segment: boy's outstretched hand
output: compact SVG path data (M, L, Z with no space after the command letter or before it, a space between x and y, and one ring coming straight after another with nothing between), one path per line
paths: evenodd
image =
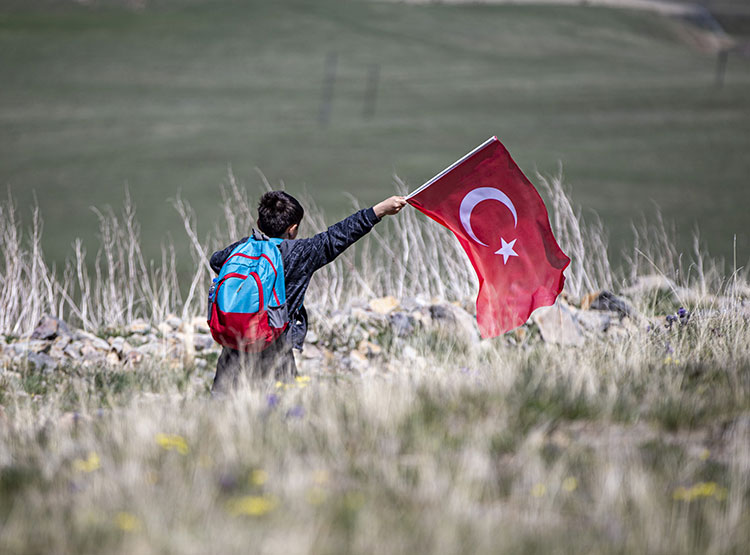
M382 218L384 216L397 214L406 204L406 199L402 196L393 196L377 204L373 208L375 214L378 218Z

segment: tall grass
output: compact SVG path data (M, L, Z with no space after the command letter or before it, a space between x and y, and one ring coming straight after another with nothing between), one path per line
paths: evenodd
M39 208L33 208L29 226L20 220L11 197L0 205L0 246L2 250L0 297L4 310L0 317L0 333L18 336L30 332L43 313L66 319L91 331L121 328L137 317L159 323L172 313L186 318L203 313L205 294L212 275L207 261L212 251L248 235L255 224L254 200L230 171L228 182L222 189L223 219L209 231L200 231L196 212L179 194L172 203L182 219L192 258L192 277L180 283L172 239L163 239L161 260L145 260L141 246L142 240L134 206L127 191L120 214L111 207L93 208L99 223L99 246L92 259L80 240L76 240L62 270L46 263L41 244L43 224ZM308 304L321 307L343 306L354 300L391 295L398 298L415 297L462 300L476 294L476 277L458 242L448 231L431 222L410 208L394 218L387 218L355 246L316 274L307 297ZM551 222L555 235L572 262L567 274L566 291L575 298L601 289L616 290L638 281L639 276L658 274L684 290L703 296L731 293L730 286L738 291L747 284L747 268L735 268L728 280L721 264L705 256L696 237L695 249L690 259L675 251L674 234L657 214L654 222L634 227L634 247L627 255L624 269L612 270L603 223L594 216L590 225L571 201L560 175L537 178L548 200ZM311 234L323 231L329 223L310 196L302 199L307 209L304 225ZM406 193L406 186L395 176L397 192ZM266 191L272 187L261 175ZM353 210L360 207L352 197Z
M630 298L649 319L626 322L620 333L597 334L578 348L542 343L535 329L473 344L447 330L424 330L406 337L385 330L370 338L383 346L362 370L349 370L348 357L299 359L305 376L290 384L254 381L227 399L210 400L211 365L150 363L133 368L65 366L54 372L17 366L0 371L0 553L267 553L496 552L743 553L750 539L750 325L746 269L722 275L720 263L696 256L689 262L672 250L662 222L640 227L627 271L610 268L600 223L585 225L557 176L543 181L555 234L574 260L567 283L569 301L593 290L631 288L655 275L669 283L658 305L648 290L634 288ZM94 329L122 326L130 316L161 320L167 313L202 314L208 252L248 233L254 224L252 200L232 176L222 194L226 219L211 231L200 230L194 210L181 198L174 199L193 249L195 271L188 283L179 283L169 243L160 266L142 260L133 208L127 202L122 215L100 209L101 247L92 262L78 245L62 273L46 265L40 247L41 221L36 210L27 233L9 202L2 207L4 334L24 334L45 311ZM351 302L385 294L459 300L473 293L470 269L449 233L408 209L381 224L364 241L317 275L307 299L322 309L312 328L320 332L324 316ZM691 320L666 327L658 317L688 299ZM322 213L306 198L311 231L324 229Z

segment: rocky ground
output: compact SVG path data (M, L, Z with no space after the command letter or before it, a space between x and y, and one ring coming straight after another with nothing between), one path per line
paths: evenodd
M453 303L417 298L399 300L391 296L352 303L346 308L329 311L310 308L311 325L303 352L297 353L300 370L305 373L337 369L390 371L404 364L427 365L427 360L419 353L428 345L440 344L482 349L492 343L480 340L471 299ZM166 362L171 365L193 364L199 368L210 369L221 348L213 341L204 317L185 319L173 315L156 324L138 318L124 329L104 330L97 334L73 327L61 320L45 314L31 334L23 337L0 336L0 369L9 370L22 365L31 365L51 372L62 366L118 366L131 367L147 362ZM669 301L675 312L646 317L635 308L634 298L642 300L645 294L653 298L680 296L678 292L660 277L644 278L621 296L605 291L592 293L578 300L562 295L555 306L538 309L527 323L498 340L521 345L539 341L567 345L580 346L593 339L621 341L632 336L687 323L693 314ZM719 310L734 301L720 298L704 299L699 314ZM750 306L746 303L738 308L750 315Z

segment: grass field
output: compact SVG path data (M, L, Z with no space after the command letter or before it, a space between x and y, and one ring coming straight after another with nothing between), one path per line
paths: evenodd
M582 294L607 286L618 292L624 282L673 280L671 288L632 289L625 298L632 311L574 345L542 341L542 328L534 322L500 338L478 341L460 324L437 328L419 325L404 335L384 317L368 336L370 355L354 359L365 326L358 324L370 291L400 295L404 305L417 293L433 302L463 298L472 291L464 259L454 244L441 260L437 280L430 276L436 260L427 254L446 242L446 232L406 211L380 225L356 245L356 252L372 252L379 240L409 237L408 257L382 257L358 273L351 250L317 274L308 297L313 334L300 359L303 376L289 382L255 381L225 399L209 397L217 350L128 364L118 359L67 361L52 370L16 354L41 313L50 312L105 336L138 344L129 318L143 317L161 331L167 313L183 314L184 323L203 311L208 277L199 271L200 294L191 301L172 298L171 272L160 274L138 263L139 244L133 236L107 238L101 271L84 278L54 276L29 237L20 238L5 204L0 204L0 234L5 272L0 281L0 541L0 554L73 553L566 553L745 553L750 536L750 288L747 268L726 275L713 260L681 258L658 224L640 239L643 252L626 277L611 274L597 242L596 228L587 228L574 215L558 181L548 187L555 234L573 258L566 284L567 309L598 320L597 311L583 308ZM249 220L240 191L225 201L229 222ZM100 235L110 237L115 224L107 219Z
M94 7L68 2L4 2L0 8L0 185L10 186L24 217L35 193L46 219L45 247L50 260L62 261L76 235L93 245L98 222L88 206L120 205L126 183L138 206L147 254L156 254L165 232L180 234L180 221L167 201L180 190L195 206L206 228L219 217L218 186L227 179L227 166L254 191L260 180L253 168L260 167L274 184L283 181L292 193L306 189L332 217L346 214L349 202L341 192L351 192L366 204L389 194L394 170L415 187L490 135L499 135L526 173L556 173L560 161L578 202L599 212L613 235L615 250L626 241L631 220L657 203L682 232L677 243L684 248L695 224L712 251L732 259L732 234L737 234L739 263L749 258L747 221L750 126L750 62L730 57L725 87L714 88L715 57L681 42L676 23L644 12L581 7L415 6L387 3L284 0L279 2L148 2L144 10L124 9L120 2L102 2ZM326 57L337 54L336 80L328 125L320 125ZM363 117L368 71L379 66L378 94L373 117Z

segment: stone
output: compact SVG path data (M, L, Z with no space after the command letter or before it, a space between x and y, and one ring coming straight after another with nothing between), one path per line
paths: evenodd
M405 337L411 335L414 331L416 320L410 314L403 312L393 312L388 315L388 320L395 335L399 337Z
M620 314L616 312L607 312L595 310L583 310L575 312L575 320L581 325L583 329L598 333L602 333L607 331L611 325L619 323L620 319Z
M165 345L162 344L162 343L150 342L137 347L136 351L140 352L144 355L153 356L163 356L166 351Z
M63 321L54 317L44 314L31 335L31 339L53 339L59 335L70 336L70 331L66 323Z
M576 346L584 344L584 337L580 326L576 321L570 307L559 300L555 305L536 309L532 315L532 319L539 328L542 338L545 342Z
M106 355L105 360L106 363L111 366L115 366L119 365L120 361L120 358L117 353L113 350Z
M192 318L191 323L195 332L205 334L210 334L210 330L207 322L205 317L196 316Z
M125 338L120 336L108 338L108 341L111 346L112 350L122 357L128 354L133 348Z
M167 322L162 322L157 325L157 330L165 337L172 333L173 329Z
M124 360L125 364L131 366L139 364L144 360L144 354L137 349L133 349L126 355Z
M318 335L313 331L309 330L306 335L305 340L305 342L310 344L314 344L318 343L319 339Z
M196 358L194 361L195 367L202 370L206 369L208 366L208 362L204 359L200 358Z
M96 362L104 359L105 355L103 351L96 348L90 344L84 343L80 350L81 356L84 361Z
M148 322L143 319L136 319L131 322L127 328L127 331L133 334L147 334L151 330L151 326Z
M18 354L35 353L39 353L47 351L51 345L51 342L44 340L27 340L25 341L20 341L10 344L8 348Z
M82 343L78 341L74 341L69 344L63 349L63 353L69 358L73 360L80 360L82 357L81 353Z
M97 349L104 351L109 351L110 347L109 343L105 340L91 333L87 332L83 330L78 330L75 335L74 338L83 342Z
M43 353L37 353L29 352L26 358L27 362L38 370L48 372L56 370L59 364L55 359L48 355Z
M165 321L172 329L176 331L181 329L183 323L181 319L175 315L168 315Z
M407 360L416 360L419 356L418 351L413 347L407 344L401 351L402 356Z
M364 340L359 343L357 351L362 354L369 358L376 357L382 353L382 348L378 345L366 340Z
M525 326L521 326L517 328L512 332L517 342L522 343L526 338L528 334L528 330Z
M394 310L399 306L399 301L395 297L391 296L384 297L370 300L369 305L370 310L378 314L384 315L388 314Z
M72 342L72 337L69 335L63 335L57 337L53 342L52 347L62 350L68 345Z
M57 360L60 360L65 358L64 350L53 344L48 352L49 356Z
M360 352L356 350L352 350L349 354L350 367L355 370L366 370L369 366L369 362L366 356Z
M193 343L196 351L202 351L210 349L214 346L215 343L213 338L211 335L202 333L195 333L193 336Z
M321 349L314 345L305 345L301 353L302 358L310 360L314 360L323 359L324 355Z
M430 313L433 324L443 333L448 336L459 338L469 343L479 343L480 337L475 318L468 313L459 306L451 303L439 303L430 306Z
M128 337L128 341L130 345L136 347L145 343L149 341L146 336L139 334L133 334Z
M585 310L596 310L616 312L624 316L632 317L635 313L633 307L624 299L615 295L608 291L601 291L597 293L591 293L583 297L581 308Z

